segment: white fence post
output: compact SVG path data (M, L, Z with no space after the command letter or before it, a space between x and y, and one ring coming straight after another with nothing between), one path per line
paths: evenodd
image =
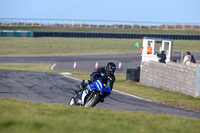
M64 22L63 27L65 27L66 21L65 19Z
M80 27L82 27L82 21L80 21Z
M192 24L192 30L194 30L194 24Z
M11 18L9 26L11 26L12 22L12 20Z
M26 18L24 21L24 26L26 26Z
M32 26L34 26L34 19L32 19Z
M72 20L72 27L74 27L74 20Z
M174 25L174 30L176 30L176 22Z
M159 28L159 22L157 25L157 31Z
M91 21L89 21L89 29L91 25Z
M150 29L151 28L150 23L149 21L148 29Z
M19 19L17 19L17 27L19 24Z
M42 20L40 18L40 27L42 24Z
M97 22L97 28L99 28L99 19Z
M168 22L166 25L166 30L168 30Z
M2 26L4 26L4 19L2 19Z
M200 23L184 23L168 22L164 23L160 22L144 22L126 21L107 20L105 20L105 28L108 28L109 26L115 28L120 28L125 29L127 24L127 26L131 28L129 29L133 29L138 25L139 27L137 28L142 29L144 26L144 28L151 29L176 30L180 30L178 29L185 30L200 30ZM20 25L29 26L37 26L37 25L41 26L45 26L47 25L45 22L48 21L48 26L49 26L50 21L54 21L54 20L50 19L31 19L15 18L0 18L1 20L0 25L5 26L22 26ZM89 28L94 27L100 28L102 20L74 20L72 18L72 21L71 27L74 27L74 24L78 21L80 22L80 27L83 27L84 24L89 25L88 26ZM67 22L65 21L71 21L71 20L61 19L55 19L55 27L56 26L60 27L59 23L58 21L58 25L57 24L57 20L63 22L60 24L64 26L62 27L67 27ZM32 20L32 23L28 23L30 22ZM36 21L35 25L34 22L34 21ZM42 23L42 21L46 21L44 22ZM133 24L129 24L129 22L131 23ZM95 22L96 24L92 23ZM84 21L84 23L82 22ZM136 25L134 25L135 23ZM27 21L28 19L28 22ZM131 26L128 26L129 25Z

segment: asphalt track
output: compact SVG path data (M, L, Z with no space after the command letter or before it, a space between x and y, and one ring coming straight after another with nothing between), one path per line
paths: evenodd
M68 104L68 102L74 93L74 91L79 87L80 81L69 77L64 77L63 75L51 73L34 72L12 71L0 70L0 97L5 97L25 100L37 102L53 103L64 104ZM121 73L126 73L126 68L136 68L140 66L141 58L141 53L136 53L134 54L114 54L92 55L75 55L53 56L0 56L0 63L34 63L51 64L53 69L68 70L93 71L97 60L100 66L104 66L109 60L117 64L117 66L120 61L122 64L122 68L115 71ZM131 95L119 93L120 92L113 91L110 97L106 98L105 103L100 103L95 107L100 108L104 108L116 110L139 111L154 113L168 114L178 116L190 117L195 118L200 118L200 111L193 111L175 108L170 106L165 105L138 98ZM196 60L200 60L200 52L196 53L193 53L196 59ZM75 60L77 63L77 68L74 70L73 66ZM174 54L175 59L179 55Z
M94 70L95 70L95 65L97 61L98 63L98 67L105 66L107 62L113 62L118 66L120 61L121 63L121 69L117 69L116 72L119 73L126 73L127 68L135 68L140 67L141 61L141 53L130 53L128 54L106 54L86 55L68 55L48 56L0 56L0 63L35 63L50 64L53 66L52 69L65 70L69 70L86 71L90 72ZM197 53L193 53L196 60L200 60L200 52L195 52ZM180 58L180 53L173 53L173 59L177 59ZM77 65L76 69L73 68L74 62L75 60Z
M0 63L34 63L51 64L51 65L55 64L53 68L53 69L66 70L88 71L90 72L94 70L96 62L98 62L98 67L105 66L107 62L109 62L111 61L117 64L118 65L120 61L122 65L121 69L119 69L115 72L124 73L125 73L127 68L136 68L140 66L141 58L141 54L100 54L98 55L75 55L47 56L1 56L0 59ZM75 60L77 65L77 68L75 69L73 68L74 62Z
M61 75L61 74L52 73L36 72L14 71L4 70L0 70L0 97L5 97L9 98L26 100L31 101L37 102L52 103L63 104L67 104L72 96L79 85L81 81L80 80ZM151 113L168 114L176 116L188 117L193 118L200 118L200 111L194 111L182 109L177 108L161 104L147 100L138 98L134 96L126 94L113 90L113 91L109 97L107 97L103 103L99 103L96 107L99 108L103 108L115 110L138 111L146 112Z

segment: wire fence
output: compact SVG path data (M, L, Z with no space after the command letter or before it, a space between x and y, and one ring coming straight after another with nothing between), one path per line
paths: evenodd
M7 27L5 26L14 27L73 27L78 27L83 28L81 27L92 28L112 28L131 29L148 29L167 30L199 30L200 32L200 23L191 23L171 22L149 22L129 21L125 21L105 20L88 20L68 19L44 19L24 18L0 18L0 26L2 26Z

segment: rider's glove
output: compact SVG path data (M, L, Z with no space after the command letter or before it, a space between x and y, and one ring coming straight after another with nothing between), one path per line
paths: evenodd
M90 78L90 81L93 82L98 79L101 75L98 73L93 74Z
M95 79L92 75L90 78L90 82L94 82L95 80Z

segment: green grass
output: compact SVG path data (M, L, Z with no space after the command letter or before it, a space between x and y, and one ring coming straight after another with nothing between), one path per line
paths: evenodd
M137 53L141 52L141 50L135 47L134 44L135 42L139 42L140 45L142 45L142 39L112 39L90 38L25 38L1 37L0 40L0 56L17 55L60 55L81 54L98 54L119 53ZM174 42L173 51L180 52L190 51L193 52L199 52L200 46L200 41L198 40L192 40L194 41L188 40L175 40Z
M0 69L3 70L10 70L25 71L33 71L46 72L51 71L50 69L51 65L43 64L0 64Z
M75 107L70 107L65 105L36 103L24 101L1 98L0 101L0 129L2 133L20 133L24 132L33 133L42 133L46 132L57 133L102 133L102 132L109 133L128 133L132 132L137 133L185 133L199 133L200 129L200 119L196 119L180 117L173 116L161 114L151 114L143 112L116 111L112 110L91 108Z
M140 52L140 50L135 48L132 44L136 41L142 41L140 40L136 40L116 39L104 39L74 38L0 38L0 46L1 52L0 50L0 55L59 55L80 54L94 54L115 53L123 53Z
M0 132L13 133L29 132L32 133L55 132L64 133L68 132L83 133L103 132L114 133L112 132L121 133L121 132L128 133L132 132L141 133L170 133L198 133L200 130L200 120L196 119L186 118L160 114L152 114L141 112L117 111L111 110L90 108L74 107L69 107L64 105L54 104L35 103L31 102L1 98L0 101ZM13 55L57 55L80 54L87 54L92 50L93 54L104 53L129 53L140 52L140 50L134 47L133 44L138 41L141 45L142 39L93 39L81 38L83 39L75 38L0 38L0 56ZM114 85L114 89L129 93L138 96L148 99L158 101L167 101L178 104L191 105L189 106L200 107L200 98L196 98L180 94L174 93L140 85L141 84L132 83L125 81L125 74L116 74L117 79ZM38 64L0 64L0 69L9 70L31 71L54 72L58 73L61 72L67 72L60 70L50 70L50 65ZM186 51L197 52L200 48L199 41L174 41L174 51ZM89 72L67 71L72 73L72 76L80 79L89 78Z

